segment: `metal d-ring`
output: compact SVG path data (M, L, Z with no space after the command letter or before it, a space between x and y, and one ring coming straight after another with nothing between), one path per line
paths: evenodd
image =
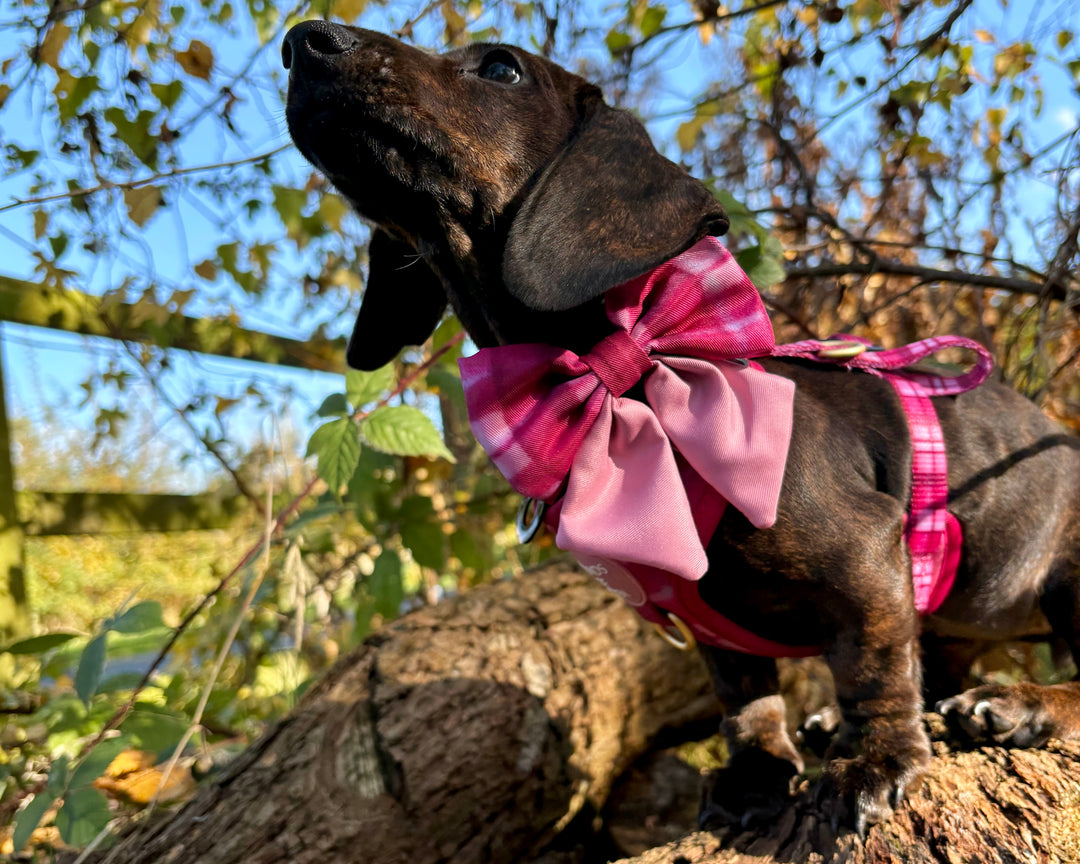
M527 545L535 536L543 522L543 518L547 508L547 504L530 497L525 497L519 506L515 522L519 543ZM532 507L532 515L530 520L528 513Z
M664 612L670 623L679 632L677 637L667 626L654 621L654 627L663 639L675 648L685 651L693 649L696 645L696 639L689 627L679 616L665 610Z

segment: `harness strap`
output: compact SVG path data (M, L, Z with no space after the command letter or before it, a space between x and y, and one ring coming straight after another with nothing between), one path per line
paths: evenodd
M873 349L869 341L844 335L827 341L809 340L775 347L774 356L796 357L837 364L885 378L897 393L909 431L912 449L912 495L903 533L910 555L915 608L921 615L931 614L942 605L954 582L962 544L961 525L947 509L948 475L944 439L930 396L952 395L974 388L986 378L992 367L992 357L979 343L957 337L937 337L889 350ZM717 612L700 597L699 584L652 567L598 559L580 559L584 569L633 606L643 618L653 622L671 644L687 649L694 641L759 656L786 657L812 656L821 652L819 646L789 646L760 637ZM724 501L708 494L707 484L680 459L680 471L693 507L695 525L703 544L707 544L724 513ZM953 377L913 371L907 367L946 347L962 347L976 352L976 364L971 370ZM558 523L559 501L547 514L548 525L554 528Z
M947 509L948 493L947 460L943 435L935 410L923 386L901 374L887 373L883 376L892 385L900 400L909 429L912 448L912 477L911 498L903 536L908 547L911 561L915 608L922 616L934 612L944 600L953 584L959 559L962 534L959 522Z

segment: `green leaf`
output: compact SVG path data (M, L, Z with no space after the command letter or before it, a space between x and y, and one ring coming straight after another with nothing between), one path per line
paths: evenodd
M68 773L69 757L65 754L62 755L56 759L50 769L47 780L46 791L53 799L60 797L68 786Z
M661 27L666 16L667 11L665 7L661 6L652 6L647 8L642 16L640 27L643 36L647 38L655 34Z
M377 450L395 455L441 457L453 462L454 456L446 447L432 421L420 410L411 406L385 406L374 411L360 423L360 430L366 441Z
M369 579L369 585L374 601L375 611L387 618L395 618L399 613L404 596L404 589L402 581L402 567L400 558L395 551L385 550L375 562L374 569Z
M729 218L729 234L734 237L744 237L751 236L756 237L760 243L768 236L768 232L756 221L750 211L743 202L736 200L727 190L719 189L714 191L714 196L722 206Z
M128 715L120 726L121 734L131 747L152 752L159 756L170 755L186 732L190 724L189 719L177 712L145 703L139 703Z
M741 251L735 256L738 264L747 274L758 290L764 290L783 280L786 274L783 264L782 254L777 254L778 242L770 243L768 239L760 244Z
M443 319L432 337L432 352L440 349L461 332L462 328L459 320L454 316L450 316ZM455 360L460 356L461 348L460 344L446 354L442 360L450 359Z
M105 118L113 125L120 140L124 142L138 159L152 169L157 168L157 148L159 140L150 130L150 124L155 120L155 113L148 110L140 111L134 120L129 120L123 109L115 106L104 111Z
M364 405L380 397L393 386L395 379L394 364L390 363L374 371L366 372L351 370L346 373L346 396L350 404L358 410Z
M18 853L24 849L29 842L34 831L55 799L46 792L36 794L16 815L12 840L14 853Z
M459 528L450 537L450 545L452 554L460 560L463 566L479 571L490 567L491 562L490 549L490 541L485 542L483 550L472 532Z
M102 793L90 786L69 792L65 797L63 805L57 814L55 823L62 840L69 845L81 848L89 845L107 825L111 818L111 812L106 799Z
M21 640L3 648L1 653L8 653L14 655L40 654L64 644L78 636L74 633L50 633Z
M151 92L158 100L164 109L171 109L183 94L183 82L177 79L167 83L151 83L150 88Z
M128 609L118 617L107 624L107 629L120 633L138 633L164 627L161 604L157 601L144 601Z
M425 378L429 387L434 389L442 396L451 400L464 417L466 413L466 405L460 376L449 368L440 366L430 370Z
M349 403L347 402L345 394L335 393L327 396L323 401L316 413L320 417L343 416L349 414Z
M411 551L414 560L422 566L438 569L442 569L445 563L445 537L439 524L432 522L424 523L406 523L402 525L400 531L402 543Z
M312 435L307 448L307 455L317 455L317 472L327 483L331 491L336 494L351 478L357 467L361 447L356 424L349 418L343 417L318 427Z
M75 687L77 695L87 706L95 693L103 671L106 651L105 633L100 633L89 641L81 656L75 677Z
M308 194L302 189L297 189L278 185L274 185L272 189L273 205L286 229L289 237L297 241L304 233L303 210L307 202Z
M99 79L94 75L77 78L66 71L61 71L58 76L58 82L54 91L56 98L61 123L66 123L75 118L86 99L99 89Z
M95 780L102 775L118 754L128 745L123 735L104 740L95 747L79 764L74 770L68 783L68 788L73 790L89 785Z
M614 29L609 32L605 38L605 43L611 55L617 57L632 43L632 39L628 33Z

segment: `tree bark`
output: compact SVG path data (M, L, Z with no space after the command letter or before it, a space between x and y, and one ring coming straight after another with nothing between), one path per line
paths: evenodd
M337 665L288 716L175 815L135 829L108 856L109 864L308 864L394 864L514 862L533 857L576 817L588 820L602 806L616 778L648 747L661 728L718 719L720 710L699 657L668 647L632 610L585 575L562 564L550 566L413 613L385 628Z
M888 823L873 827L864 843L848 832L834 837L828 817L814 803L808 782L775 824L759 830L694 833L660 846L694 827L698 774L669 753L638 760L665 729L714 729L720 710L699 657L671 649L629 608L583 574L556 564L413 613L381 631L337 665L294 711L179 811L142 825L95 861L111 864L434 864L596 864L647 849L622 864L892 864L896 862L1080 862L1080 743L1053 743L1045 749L1025 751L988 748L951 754L937 741L932 769Z
M812 792L805 783L800 798L769 827L754 831L699 832L631 858L621 859L618 864L880 864L959 864L965 862L996 864L1080 862L1080 743L1053 742L1040 750L1009 750L991 747L965 752L948 753L940 743L928 774L887 823L872 827L862 843L850 831L834 835L828 816L812 803Z

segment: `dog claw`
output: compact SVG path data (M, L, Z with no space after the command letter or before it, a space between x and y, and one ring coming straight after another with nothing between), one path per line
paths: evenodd
M702 831L708 830L720 824L731 824L732 820L731 815L721 808L711 803L704 806L700 811L697 818L698 829Z
M894 810L898 808L904 797L906 790L906 784L901 781L895 785L889 797L889 805Z

